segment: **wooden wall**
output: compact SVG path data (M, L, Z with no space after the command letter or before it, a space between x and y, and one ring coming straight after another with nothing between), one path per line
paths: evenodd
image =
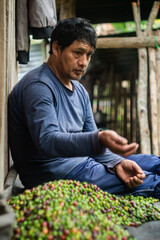
M91 101L96 122L99 128L112 129L116 131L121 135L127 138L129 142L135 142L140 143L139 125L138 121L137 104L138 71L138 54L136 49L102 49L104 50L97 49L95 54L88 69L87 73L81 81L89 93ZM139 150L140 153L140 147Z
M17 66L16 62L15 39L15 0L1 0L0 3L0 192L4 186L4 180L6 176L10 164L8 158L8 149L7 128L7 98L8 94L13 86L17 80Z

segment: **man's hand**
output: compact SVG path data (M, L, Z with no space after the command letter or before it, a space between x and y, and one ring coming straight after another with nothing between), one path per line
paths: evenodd
M104 131L100 131L99 134L99 140L102 146L103 146L110 149L113 152L117 154L119 154L125 157L131 156L130 155L135 153L138 148L139 145L137 143L133 143L129 144L128 143L127 139L122 137L115 132L116 131L110 130L106 130Z
M115 166L115 170L117 175L121 180L125 182L128 187L131 188L138 187L138 185L143 183L143 179L145 178L145 174L144 173L138 164L133 161L126 159L124 159L124 160Z

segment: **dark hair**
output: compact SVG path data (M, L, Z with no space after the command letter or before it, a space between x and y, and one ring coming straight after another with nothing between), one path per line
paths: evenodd
M75 40L82 41L87 41L94 49L96 48L96 44L97 36L95 31L93 27L89 21L85 19L81 18L69 18L59 21L57 24L54 28L51 37L50 45L50 49L49 53L52 54L52 45L54 41L57 41L62 50L71 45Z

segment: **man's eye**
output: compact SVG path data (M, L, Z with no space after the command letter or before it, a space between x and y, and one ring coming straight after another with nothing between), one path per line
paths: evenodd
M80 55L82 53L77 51L75 53L76 55Z

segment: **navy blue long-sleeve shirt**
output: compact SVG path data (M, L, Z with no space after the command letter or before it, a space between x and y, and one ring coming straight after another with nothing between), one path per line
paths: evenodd
M9 141L12 157L16 168L19 173L21 181L27 188L48 181L64 177L80 163L89 157L94 156L95 160L104 163L110 169L123 159L119 156L114 154L100 145L98 138L98 130L94 121L92 111L88 94L82 85L77 81L71 81L73 86L73 91L69 90L60 82L46 63L43 63L41 66L33 70L24 76L15 86L9 96L8 100L9 132Z

